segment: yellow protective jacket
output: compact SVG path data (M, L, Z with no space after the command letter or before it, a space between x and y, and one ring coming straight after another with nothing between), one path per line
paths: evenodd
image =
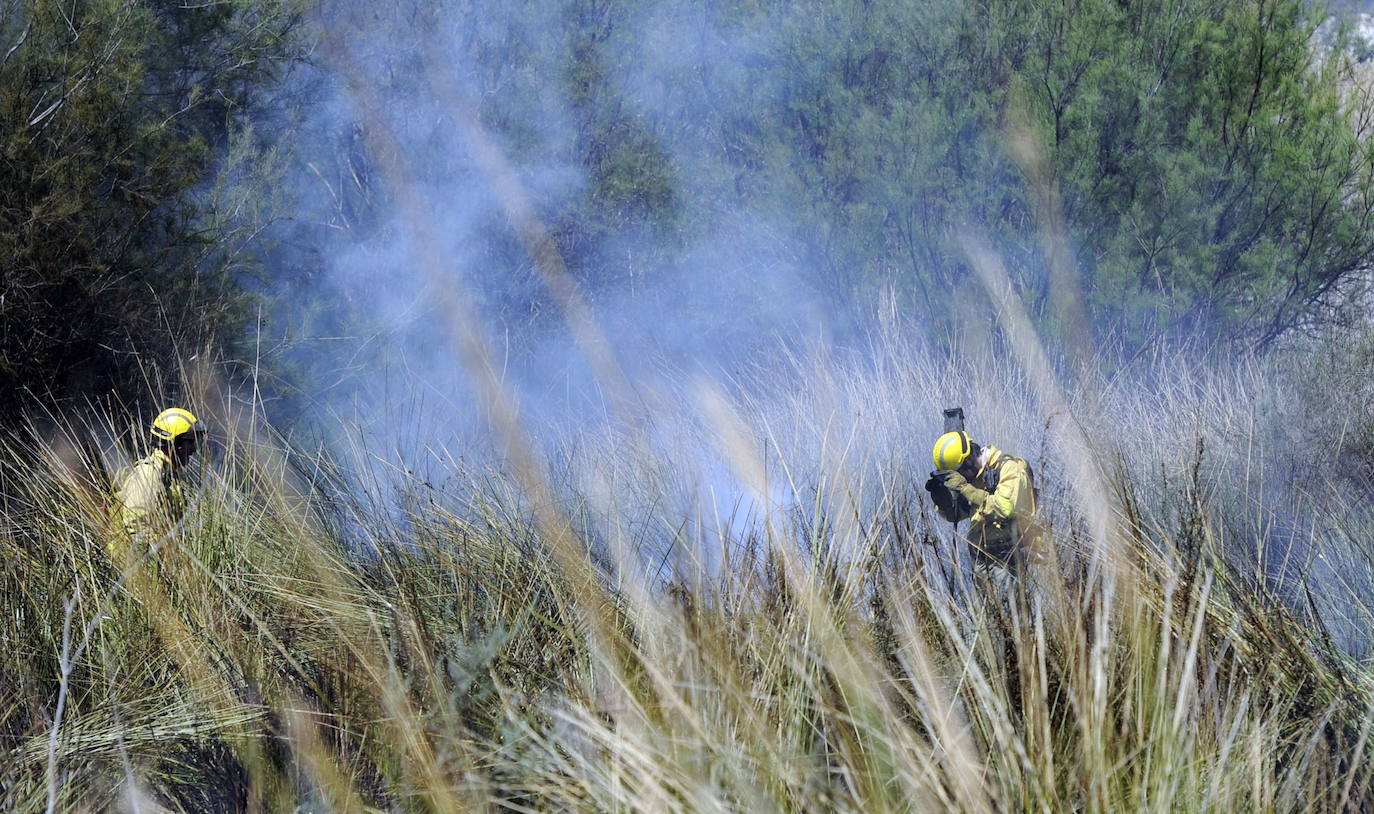
M1032 472L1026 461L1006 454L994 447L987 446L988 457L985 465L961 491L974 507L967 537L979 554L987 558L1005 561L1017 547L1036 549L1040 545L1036 498Z
M115 516L119 527L131 538L147 532L161 533L169 528L185 510L185 499L181 481L174 475L172 461L163 450L157 449L118 475L115 490Z

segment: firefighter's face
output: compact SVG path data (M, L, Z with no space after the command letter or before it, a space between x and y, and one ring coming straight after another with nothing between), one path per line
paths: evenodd
M177 437L172 445L172 453L170 457L174 463L179 465L187 462L195 453L197 449L197 442L194 436L187 434Z
M976 457L970 456L957 469L958 473L967 480L973 479L977 474L979 469Z

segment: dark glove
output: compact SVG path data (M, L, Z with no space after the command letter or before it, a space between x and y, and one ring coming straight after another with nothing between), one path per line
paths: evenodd
M953 493L946 487L939 473L932 473L930 477L925 484L925 489L931 496L932 501L941 515L947 518L951 517L954 512L955 501Z

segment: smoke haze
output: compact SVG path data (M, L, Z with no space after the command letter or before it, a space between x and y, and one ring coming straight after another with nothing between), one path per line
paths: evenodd
M881 185L933 183L951 152L976 158L994 179L1013 173L999 141L972 131L887 144L878 136L849 142L871 152L818 160L803 144L769 143L751 120L782 84L824 88L827 75L864 67L807 60L795 42L883 25L920 27L920 14L857 20L808 3L732 14L685 3L610 5L549 0L509 6L481 1L388 11L343 7L327 13L330 30L314 82L322 89L298 138L300 161L288 183L302 203L286 242L302 293L280 317L279 344L304 372L306 403L374 457L423 476L502 462L476 373L457 350L465 330L484 339L493 373L562 481L590 502L603 543L689 518L697 541L742 537L759 517L827 495L825 483L854 483L849 499L871 507L893 500L891 476L918 491L943 406L965 405L974 434L1033 461L1041 479L1068 500L1064 422L1078 422L1104 455L1095 465L1159 474L1167 488L1147 500L1164 507L1195 464L1199 436L1208 488L1247 499L1221 508L1238 537L1253 536L1258 571L1281 586L1301 577L1366 584L1353 544L1323 552L1334 541L1296 518L1333 512L1326 497L1293 489L1312 469L1287 465L1311 417L1300 401L1269 386L1282 373L1257 360L1236 367L1235 378L1196 369L1213 351L1158 343L1127 361L1110 348L1047 347L1066 384L1069 415L1042 402L1011 354L1001 319L978 284L934 262L951 248L942 232L864 218ZM492 172L474 151L473 128L512 170L516 190L551 238L636 404L628 413L586 350ZM1008 257L1011 280L1034 303L1047 297L1038 225L1010 218L989 236ZM768 484L761 494L741 482L707 407L728 404L761 443ZM845 161L873 162L844 189L859 213L846 222L819 218L813 200L836 192L819 173ZM850 268L836 244L901 239L908 267ZM976 223L989 220L973 190L952 207ZM397 202L405 194L419 202L428 224L416 224ZM467 304L465 326L448 304L453 291ZM475 112L475 126L445 93L445 86ZM1338 635L1353 650L1363 638L1352 626ZM387 175L387 149L406 178ZM888 117L935 116L920 106ZM933 29L945 6L922 10ZM695 554L713 568L725 554ZM672 549L671 534L648 548ZM1237 413L1270 399L1266 411Z

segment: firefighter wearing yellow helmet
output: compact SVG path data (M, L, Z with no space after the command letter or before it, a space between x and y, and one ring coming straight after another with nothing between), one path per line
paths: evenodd
M185 508L184 487L180 473L195 452L205 431L204 426L190 411L180 407L172 407L161 412L152 422L153 450L121 473L115 484L115 506L118 524L131 540L150 532L157 533L163 532L179 519Z
M1004 453L992 445L978 445L963 430L943 433L936 441L932 453L935 469L926 485L942 516L951 523L969 519L967 540L979 564L1011 565L1023 558L1038 558L1043 553L1040 528L1036 517L1037 509L1033 470L1025 460Z

